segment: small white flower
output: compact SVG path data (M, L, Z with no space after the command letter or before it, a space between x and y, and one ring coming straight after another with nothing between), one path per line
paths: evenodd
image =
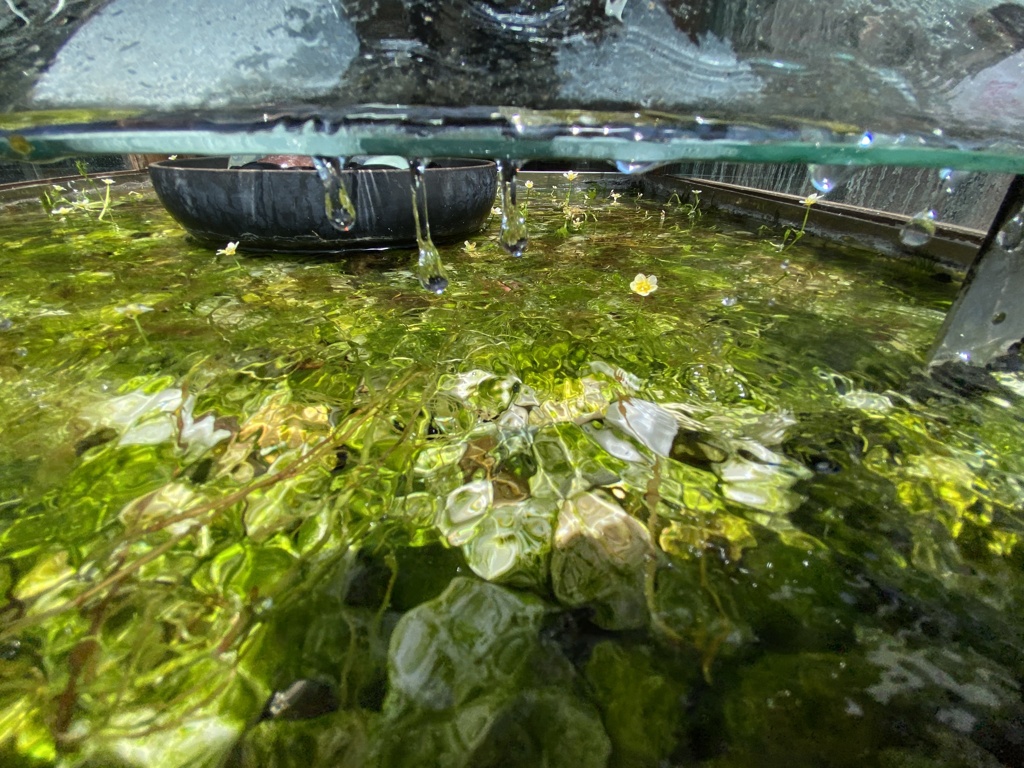
M569 171L562 174L565 178L571 182L575 180L579 176L578 172L573 171Z
M648 276L639 272L630 284L630 289L639 295L645 297L652 293L658 289L658 281L657 277L653 275Z
M531 180L527 180L524 185L526 189L533 189L534 187L534 182Z
M806 197L801 200L801 203L806 206L811 206L818 202L818 201L822 196L817 193L812 193Z
M132 303L123 307L114 308L116 312L130 318L134 318L144 313L153 311L153 308L146 305L136 303Z
M239 243L236 241L234 242L229 242L225 247L216 251L216 255L230 256L234 256L236 252Z

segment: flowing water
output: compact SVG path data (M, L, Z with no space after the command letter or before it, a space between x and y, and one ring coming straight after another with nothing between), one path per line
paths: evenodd
M470 242L439 246L449 270L443 295L422 290L424 251L365 254L342 258L214 252L189 240L144 186L100 204L55 189L47 201L6 207L0 277L0 763L19 766L990 766L1020 764L1024 662L1024 461L1020 374L947 365L928 376L925 357L957 289L945 273L803 238L779 253L780 232L752 232L688 203L666 203L553 175L519 191L518 207L532 238L526 256L509 260L499 211Z
M331 158L319 157L313 157L312 159L324 189L324 208L328 219L335 228L341 231L348 231L355 222L355 206L349 196L342 179L342 172L346 163L346 158L342 157Z
M417 275L422 287L435 294L442 294L448 286L448 278L438 250L432 240L428 215L427 189L423 176L429 161L422 159L411 159L409 163L411 178L412 205L418 249Z

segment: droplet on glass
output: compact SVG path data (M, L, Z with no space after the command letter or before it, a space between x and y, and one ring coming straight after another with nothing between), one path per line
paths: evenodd
M917 213L903 225L899 236L902 243L909 247L920 247L928 243L934 235L936 230L936 211L929 208Z
M833 191L848 180L855 173L856 168L852 166L844 166L809 164L808 169L808 178L813 187L822 194L827 194Z
M957 171L947 168L940 170L941 192L950 195L955 194L972 176L971 172Z
M643 174L663 164L664 163L652 162L620 161L616 161L616 168L621 173L629 175L636 175Z
M1024 239L1024 211L1020 211L1003 225L1002 229L997 234L997 244L1006 251L1014 251L1020 248Z

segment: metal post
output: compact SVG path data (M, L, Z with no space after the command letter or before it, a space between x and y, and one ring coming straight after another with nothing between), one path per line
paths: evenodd
M948 313L931 356L931 366L952 360L983 366L1006 352L1010 345L1024 338L1024 176L1018 175L1012 181L992 225L975 258L961 287L958 297Z

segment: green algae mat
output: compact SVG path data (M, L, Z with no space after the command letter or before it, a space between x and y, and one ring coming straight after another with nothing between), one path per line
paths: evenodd
M441 247L451 285L440 297L419 288L410 251L320 258L222 251L192 243L145 187L92 180L4 209L0 287L0 762L5 766L552 766L909 766L1018 766L1024 745L1024 520L1022 375L948 365L928 376L924 359L957 287L934 270L714 218L697 200L661 202L553 175L520 192L532 240L523 259L510 259L498 245L499 211L473 241Z

